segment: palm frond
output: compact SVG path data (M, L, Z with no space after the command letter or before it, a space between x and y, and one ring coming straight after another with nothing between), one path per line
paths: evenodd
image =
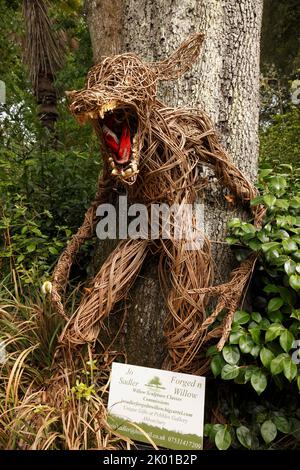
M37 91L38 78L40 75L45 76L54 76L57 71L63 66L65 48L60 34L54 30L50 19L48 15L47 8L48 4L47 0L23 0L23 13L25 24L25 53L24 58L28 68L29 74L34 90Z

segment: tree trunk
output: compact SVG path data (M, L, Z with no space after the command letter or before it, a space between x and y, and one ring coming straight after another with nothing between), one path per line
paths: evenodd
M120 0L114 16L106 1L86 0L87 16L94 52L94 60L99 63L102 55L108 55L114 52L134 52L147 61L162 60L171 54L191 33L200 31L205 33L204 49L196 65L177 82L163 82L160 89L160 97L167 105L200 107L209 114L220 135L221 141L231 156L236 166L252 181L256 179L258 148L260 32L263 0L187 0L183 2L179 0ZM130 296L122 339L128 362L155 367L161 367L163 355L163 325L165 314L153 257L146 265ZM227 221L231 218L242 214L241 209L230 202L231 196L226 194L215 178L208 172L210 185L205 197L205 231L213 243L213 252L216 265L215 282L225 281L235 262L229 250L223 243L225 238Z

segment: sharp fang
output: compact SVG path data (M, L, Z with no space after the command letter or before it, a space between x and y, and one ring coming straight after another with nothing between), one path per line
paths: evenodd
M112 175L115 176L119 174L118 170L115 168L113 168L111 172Z

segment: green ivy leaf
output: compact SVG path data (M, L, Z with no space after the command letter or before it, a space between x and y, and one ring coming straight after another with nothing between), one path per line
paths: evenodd
M260 343L260 337L261 329L258 327L254 327L256 328L249 328L249 332L252 338L252 339L256 345L259 345Z
M250 205L252 206L259 205L257 204L262 204L263 202L263 198L262 196L258 196L256 197L252 199L251 198Z
M291 317L296 319L300 321L300 309L293 309L292 312Z
M300 250L298 250L292 254L293 258L297 260L295 261L300 261Z
M276 285L272 284L268 284L264 287L263 291L267 293L275 293L279 292L279 287Z
M269 168L265 168L267 169L261 169L259 173L259 178L261 179L265 179L266 177L267 176L272 173L273 170Z
M58 251L55 247L51 246L49 247L48 248L49 252L54 255L58 254Z
M281 245L280 243L276 242L267 242L262 244L262 250L263 252L267 252L271 250L278 249L280 249Z
M299 392L300 394L300 374L297 378L297 384Z
M286 354L281 354L277 356L271 361L270 367L271 373L272 375L276 375L280 374L283 370L283 362L286 357Z
M258 232L257 237L262 243L266 243L270 241L270 239L268 235L263 231L265 230L262 230Z
M251 376L251 380L250 381L252 386L259 396L263 391L264 391L267 385L267 380L266 376L264 372L260 370L256 370Z
M203 432L205 437L209 437L211 433L213 426L211 423L207 423L204 425L204 429Z
M237 365L233 365L227 364L222 368L221 374L221 378L224 380L231 380L236 378L239 374L239 368Z
M288 434L290 431L290 426L289 422L286 417L282 415L278 412L274 412L272 416L272 420L276 426L278 430L279 431L283 433Z
M248 313L244 311L236 311L235 315L234 316L234 322L240 324L240 325L243 324L248 323L249 319L250 321L250 317L249 313Z
M229 245L233 245L237 243L238 241L238 239L234 237L228 237L227 236L226 241Z
M237 364L240 358L240 354L238 348L233 346L228 346L230 345L223 347L222 353L224 360L229 364L233 365Z
M263 318L260 323L259 326L262 330L268 330L269 326L270 328L270 323L268 319L267 318Z
M239 347L242 353L246 354L249 353L254 345L254 343L251 337L247 335L243 335L239 340Z
M252 439L250 429L245 426L239 426L236 430L236 434L239 441L243 446L249 449L251 448L252 443Z
M267 309L269 313L280 309L284 302L283 301L280 297L276 297L271 299L270 300L268 304Z
M270 368L271 361L274 359L274 354L268 349L264 347L263 347L260 352L260 359L262 363L265 368Z
M291 433L299 442L300 438L300 421L297 419L293 417L290 418L291 428Z
M280 207L278 208L286 210L289 208L289 201L288 201L285 199L277 199L276 203L276 207Z
M266 194L268 195L263 196L263 201L266 206L270 208L273 208L276 202L276 198L275 196L271 194Z
M272 323L266 332L265 337L265 341L268 342L272 341L276 338L283 332L284 328L280 323Z
M238 218L234 218L230 220L227 225L228 225L229 228L236 228L241 226L242 221Z
M215 441L216 447L220 450L226 450L230 447L231 443L231 436L228 430L224 427L223 429L218 431L215 437Z
M259 241L255 240L250 240L248 243L248 245L251 249L253 251L259 251L261 247L261 243Z
M297 299L297 297L294 291L287 287L280 286L279 289L280 296L284 301L286 303L293 306Z
M273 323L281 323L283 319L283 317L282 313L278 310L279 311L273 311L275 312L268 313L268 315L270 319Z
M288 381L291 382L297 375L297 366L290 357L286 357L283 361L283 372Z
M282 333L281 333L279 341L282 348L285 352L288 352L291 348L294 340L294 336L287 330L286 330Z
M30 253L36 250L36 244L32 243L28 245L27 244L26 250L29 254Z
M256 358L256 356L257 358L260 352L260 348L261 349L259 345L254 345L256 346L253 346L250 352L251 355Z
M213 355L218 355L220 354L216 347L216 345L213 345L209 347L206 352L206 357L215 356Z
M262 319L262 317L260 313L258 312L252 312L251 315L252 319L256 322L259 323Z
M285 239L287 240L283 240L282 243L283 248L286 253L291 253L297 250L298 248L297 244L292 240L290 239Z
M285 262L284 267L285 271L289 276L295 273L296 269L296 262L290 259L289 260Z
M259 367L249 365L245 369L245 383L249 381L251 378L252 374L253 374L261 369L257 368Z
M225 364L225 362L222 357L221 355L217 355L215 356L214 356L211 362L211 369L214 375L214 377L216 377L220 374L222 369Z
M290 276L289 281L290 286L297 291L300 290L300 275L295 274Z
M212 430L212 434L214 439L215 437L215 436L219 430L223 430L224 429L224 425L222 424L216 423L218 424L214 424Z
M300 207L300 197L297 197L293 198L290 202L290 207L295 209L299 209Z
M229 341L230 344L238 344L240 338L244 333L243 329L241 329L237 331L234 331L230 334Z
M266 420L261 426L261 434L266 444L268 444L270 443L276 438L277 434L277 429L275 424L270 420Z
M287 181L286 180L283 176L278 175L270 177L269 182L269 187L278 194L282 194L287 185Z

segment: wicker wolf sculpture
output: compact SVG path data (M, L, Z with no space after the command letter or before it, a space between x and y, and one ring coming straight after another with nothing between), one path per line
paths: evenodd
M176 79L189 69L199 55L204 36L198 32L189 38L167 60L154 63L145 63L135 55L129 53L106 58L89 70L84 90L69 92L70 110L80 123L90 121L98 135L103 159L103 168L95 200L87 212L83 224L63 252L54 271L51 297L56 310L64 317L66 324L60 340L71 346L95 342L104 320L110 313L116 303L125 297L136 278L147 255L151 250L159 255L158 269L161 286L166 299L167 315L164 330L168 352L165 367L173 370L191 372L197 370L195 359L202 345L213 338L218 339L218 349L222 348L228 337L233 316L251 274L255 260L252 256L233 271L227 283L213 286L213 263L209 240L203 235L202 249L186 250L184 238L155 239L122 239L97 273L75 313L69 319L65 314L61 297L69 276L69 270L81 245L93 235L97 221L96 212L98 205L107 201L112 189L118 186L126 187L129 202L143 204L150 209L152 203L178 204L177 208L195 202L199 190L205 186L205 178L201 178L201 169L205 166L211 168L221 184L229 189L239 203L247 206L256 193L254 188L230 160L221 146L209 118L201 111L167 107L157 99L157 85L160 80ZM257 225L262 217L261 208L251 208ZM218 315L225 311L224 321L214 326ZM214 310L207 315L207 305L214 305Z

